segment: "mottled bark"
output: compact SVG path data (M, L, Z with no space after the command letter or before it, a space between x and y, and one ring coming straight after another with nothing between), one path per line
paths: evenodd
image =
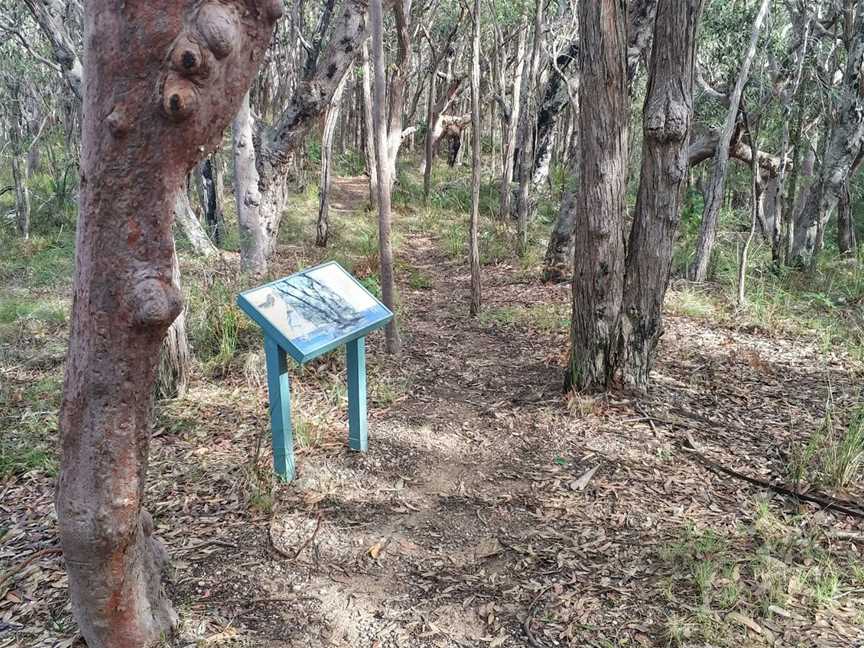
M643 390L647 385L657 346L663 331L662 310L671 269L673 246L682 208L688 176L688 144L693 108L692 93L697 25L702 0L660 0L657 9L647 92L643 114L643 148L640 180L634 219L628 243L623 295L621 337L621 358L624 383Z
M632 83L635 78L640 60L650 61L652 44L655 30L654 24L659 0L630 0L627 7L628 12L627 19L628 42L627 55L628 81Z
M570 65L578 56L578 41L574 40L564 53L560 54L554 63L554 68L546 84L536 122L534 161L531 183L532 191L537 192L548 177L551 160L556 141L556 128L560 114L565 106L570 102L569 81L563 75Z
M395 312L395 295L394 262L391 235L391 193L392 189L391 166L389 158L388 134L389 130L386 115L386 82L383 43L383 13L382 0L371 0L370 13L370 20L372 24L372 62L374 83L373 102L373 123L376 163L378 170L378 188L380 281L382 293L382 301L390 310ZM399 354L401 346L399 332L394 319L385 328L385 341L387 353ZM391 102L393 94L391 86ZM396 0L397 4L403 0Z
M513 77L513 83L512 98L502 144L503 165L501 179L499 216L505 218L510 215L512 195L511 188L514 166L514 154L516 147L517 131L520 117L521 95L523 69L525 64L526 30L523 25L519 32L516 56L516 64Z
M56 502L59 528L74 614L89 648L152 647L173 629L177 618L162 590L161 575L167 556L153 534L153 522L143 507L155 377L159 348L166 330L182 309L182 297L173 278L174 249L171 231L174 200L202 151L214 147L251 81L282 5L274 0L238 2L153 2L120 4L106 0L89 0L85 14L85 69L80 208L76 239L76 266L69 347L60 417L62 460Z
M619 342L624 256L624 228L628 163L628 140L629 104L626 63L626 3L622 0L600 0L595 3L584 2L579 4L580 62L580 87L581 97L579 127L583 135L579 152L581 185L577 194L575 222L576 230L572 306L571 355L564 387L587 391L604 390L610 383L614 373Z
M326 114L322 135L321 154L321 165L319 189L319 209L316 230L316 246L326 247L329 235L329 217L331 178L332 152L334 136L340 113L342 95L345 85L346 74L333 96L330 107Z
M837 210L837 238L838 250L842 255L853 256L857 255L857 237L856 232L849 186L849 182L847 181L841 191L839 198Z
M378 175L375 151L375 138L372 108L372 70L369 62L368 45L364 42L362 46L363 101L363 107L365 130L364 152L369 183L370 204L373 208L377 206L377 179Z
M741 98L755 55L761 29L769 11L771 0L762 0L759 10L752 26L749 45L742 62L734 88L729 97L729 107L716 149L712 170L712 177L705 194L705 205L699 231L696 253L688 272L690 279L701 282L706 279L716 236L717 224L725 193L725 186L729 157L729 145L734 135Z
M244 182L237 198L238 216L242 210L241 235L241 260L244 267L256 273L266 272L268 259L275 248L275 241L287 197L286 174L310 129L326 111L340 82L360 51L362 44L368 36L367 16L368 0L344 0L340 10L330 19L331 37L319 56L314 72L300 81L274 126L256 123L249 110L235 120L235 165L254 166L254 173L248 169L242 171ZM257 187L248 186L253 179Z

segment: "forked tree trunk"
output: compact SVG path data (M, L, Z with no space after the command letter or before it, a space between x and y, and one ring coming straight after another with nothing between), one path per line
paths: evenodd
M479 207L481 176L481 142L480 77L480 0L474 0L473 9L472 53L471 92L472 126L472 173L471 184L472 188L471 211L469 227L469 261L471 276L471 298L470 313L473 317L479 314L481 307L481 288L479 242Z
M215 146L249 85L281 11L281 2L270 0L254 2L176 2L118 3L105 0L88 0L85 13L85 78L81 170L82 176L70 338L60 418L63 451L56 503L60 536L68 573L73 612L89 648L151 647L171 632L178 619L163 591L161 577L168 556L153 535L153 523L143 504L158 351L166 330L182 309L182 297L173 279L174 251L171 229L174 200L201 151Z
M370 0L370 18L372 25L372 62L374 82L373 103L373 123L376 163L378 170L378 188L380 279L383 303L395 313L395 294L394 263L391 236L391 193L392 189L391 166L388 159L388 130L385 105L386 83L384 67L383 34L383 15L382 0ZM401 341L394 317L385 329L386 351L391 354L400 353Z
M619 339L622 286L625 257L623 230L626 210L629 105L626 58L626 3L622 0L600 0L579 3L580 62L580 129L583 134L579 153L581 185L577 194L575 222L576 232L573 285L570 365L566 375L565 389L575 388L581 391L603 391L612 380Z
M340 114L342 95L348 74L343 77L332 98L330 107L326 114L322 137L321 152L321 165L319 195L319 210L316 231L316 247L326 247L329 235L329 216L333 141Z
M729 97L729 107L716 149L712 170L712 177L707 189L702 220L700 226L695 257L687 273L691 280L701 282L706 279L716 237L717 225L725 193L725 184L729 159L729 146L734 132L743 90L749 76L751 66L755 55L761 29L770 8L771 0L762 0L761 6L752 26L749 47L744 56L734 88Z
M671 269L673 246L682 208L688 176L688 146L693 107L692 94L697 26L702 0L660 0L657 9L647 91L643 114L643 150L640 180L634 219L628 243L622 307L621 360L624 382L641 390L647 386L656 348L662 334L662 310Z

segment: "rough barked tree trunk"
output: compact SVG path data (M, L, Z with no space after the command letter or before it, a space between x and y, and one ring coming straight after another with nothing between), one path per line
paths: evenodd
M716 236L717 224L725 193L725 186L729 157L729 146L735 130L741 98L755 55L761 29L770 8L771 0L762 0L759 10L752 26L749 46L742 62L734 88L729 97L729 107L716 149L712 171L712 177L707 189L702 220L700 226L695 257L688 271L689 279L700 282L706 279Z
M383 34L383 13L382 0L371 0L370 13L370 20L372 24L372 63L374 83L373 102L373 123L376 163L378 170L378 188L380 279L383 303L395 313L395 294L394 263L391 236L391 192L392 188L391 167L388 158L388 129L385 104L386 82L384 67ZM401 341L394 317L385 329L386 351L391 354L400 353ZM397 4L403 0L396 0Z
M335 130L339 119L342 96L348 75L346 74L343 78L332 98L330 107L327 111L322 135L321 154L321 167L319 191L319 210L316 231L316 246L327 247L329 232L329 215L331 180L332 152Z
M821 244L820 236L831 214L839 202L844 185L849 179L853 165L864 145L864 0L857 0L854 28L843 78L837 122L833 128L825 153L818 182L820 187L810 194L814 200L808 200L796 224L791 259L792 264L801 265L813 260Z
M643 131L644 137L641 173L634 219L628 243L623 295L621 337L621 363L624 382L640 390L647 386L656 348L662 334L662 310L671 269L673 245L680 217L688 176L688 145L693 106L692 95L697 25L702 0L658 0L647 92L643 114Z
M182 309L182 297L173 280L174 246L171 231L174 200L201 151L214 147L251 81L282 9L279 0L121 3L105 0L88 0L85 13L85 70L80 207L76 238L76 267L70 337L60 418L63 452L56 502L59 527L75 617L89 648L150 647L172 631L177 618L162 590L161 574L168 556L153 535L153 522L143 505L158 350L167 329Z
M624 261L624 225L626 210L629 104L626 62L626 3L622 0L601 0L580 3L578 16L580 39L580 113L579 126L582 136L579 154L580 164L580 189L577 193L575 223L576 231L572 301L571 356L564 389L574 388L582 391L602 391L610 384L616 364L615 359L618 350Z
M470 313L473 317L479 314L481 307L481 288L479 242L479 207L481 176L481 141L480 78L480 0L474 0L473 10L471 93L472 129L472 172L471 185L472 189L471 210L469 229L469 261L471 276L471 298ZM431 167L431 158L428 162Z

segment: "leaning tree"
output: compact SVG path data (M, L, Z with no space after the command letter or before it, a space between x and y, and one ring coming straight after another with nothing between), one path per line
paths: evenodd
M153 522L143 505L151 423L153 384L161 339L182 307L182 297L173 279L174 248L171 230L175 198L191 168L206 151L216 146L253 78L282 7L278 0L193 0L114 3L108 0L88 0L85 6L85 55L80 206L71 329L60 421L63 455L56 502L61 541L68 572L74 615L90 648L121 648L153 645L174 627L177 617L162 590L161 575L167 554L153 535Z

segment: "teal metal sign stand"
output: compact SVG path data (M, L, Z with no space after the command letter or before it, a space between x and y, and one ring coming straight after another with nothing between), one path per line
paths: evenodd
M342 345L346 347L348 395L349 448L364 453L368 447L366 369L365 358L365 335L389 323L394 315L336 262L330 262L242 293L237 298L238 306L262 328L267 368L274 468L275 472L285 480L292 480L295 475L291 418L291 402L287 355L302 364Z

